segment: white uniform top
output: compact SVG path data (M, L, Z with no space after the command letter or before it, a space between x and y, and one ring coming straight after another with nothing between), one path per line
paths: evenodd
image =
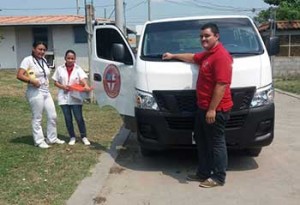
M26 70L31 69L34 73L36 79L38 79L41 85L38 89L41 91L45 92L49 92L49 82L48 77L50 74L50 70L47 64L47 61L43 58L44 59L39 59L35 58L32 56L26 56L22 61L20 65L20 68ZM35 88L32 84L28 84L28 88Z
M88 77L87 75L81 67L76 64L75 64L72 72L71 73L70 78L69 78L66 66L64 65L59 66L55 71L52 77L53 80L63 85L69 85L80 84L80 80L82 80ZM68 105L81 104L83 103L83 99L77 96L80 96L80 93L76 91L71 91L67 92L62 89L59 89L58 94L58 103L59 105L63 105L68 104Z

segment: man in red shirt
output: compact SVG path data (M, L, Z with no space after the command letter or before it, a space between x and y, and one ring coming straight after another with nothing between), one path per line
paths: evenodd
M177 54L167 53L163 54L163 60L175 59L199 65L199 73L196 88L198 109L196 114L194 132L194 138L197 145L199 164L195 175L188 175L187 179L191 181L200 181L200 187L205 187L205 188L225 185L226 171L228 161L227 156L227 150L225 138L225 127L226 123L229 118L229 113L233 105L231 97L230 87L232 75L232 58L228 52L219 41L219 30L216 24L208 23L202 26L200 35L202 47L206 50L200 53L187 53Z

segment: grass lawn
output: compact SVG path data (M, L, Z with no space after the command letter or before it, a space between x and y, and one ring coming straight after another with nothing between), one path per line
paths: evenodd
M15 76L15 70L0 70L0 158L0 204L8 205L13 204L27 205L32 204L36 205L51 204L62 205L68 199L75 190L79 182L86 176L90 174L90 170L98 161L99 155L107 149L111 142L113 137L118 131L122 124L121 118L114 109L107 107L101 109L95 104L84 104L83 108L83 112L87 128L87 133L92 145L88 147L79 142L72 146L66 145L54 145L49 149L40 149L33 146L33 142L31 130L31 114L29 105L25 98L26 84L17 80ZM69 141L64 122L63 115L60 108L55 100L58 117L58 130L59 138ZM51 83L51 88L52 96L56 99L57 90ZM46 118L44 113L43 127L45 131L46 125ZM77 125L74 123L77 132Z
M275 78L274 80L274 84L276 88L293 93L298 94L300 94L300 75L294 75L296 76L292 76L283 78Z

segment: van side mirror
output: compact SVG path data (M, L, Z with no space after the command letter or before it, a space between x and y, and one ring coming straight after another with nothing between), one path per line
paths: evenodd
M119 43L114 43L112 46L112 54L113 60L120 62L124 62L125 56L125 48L123 44Z
M274 36L272 37L271 37L267 40L266 45L268 52L270 56L278 54L280 50L280 42L279 37L275 36Z

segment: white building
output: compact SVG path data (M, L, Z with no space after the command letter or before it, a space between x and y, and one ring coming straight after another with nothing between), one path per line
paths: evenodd
M48 44L47 58L50 65L59 65L64 63L64 55L67 49L73 49L77 54L77 63L81 65L83 68L88 69L88 53L87 34L85 28L85 20L84 16L70 15L57 15L53 16L0 16L0 69L17 69L22 59L31 54L33 41L42 41ZM110 21L106 19L97 19L98 22L106 22L110 23Z

